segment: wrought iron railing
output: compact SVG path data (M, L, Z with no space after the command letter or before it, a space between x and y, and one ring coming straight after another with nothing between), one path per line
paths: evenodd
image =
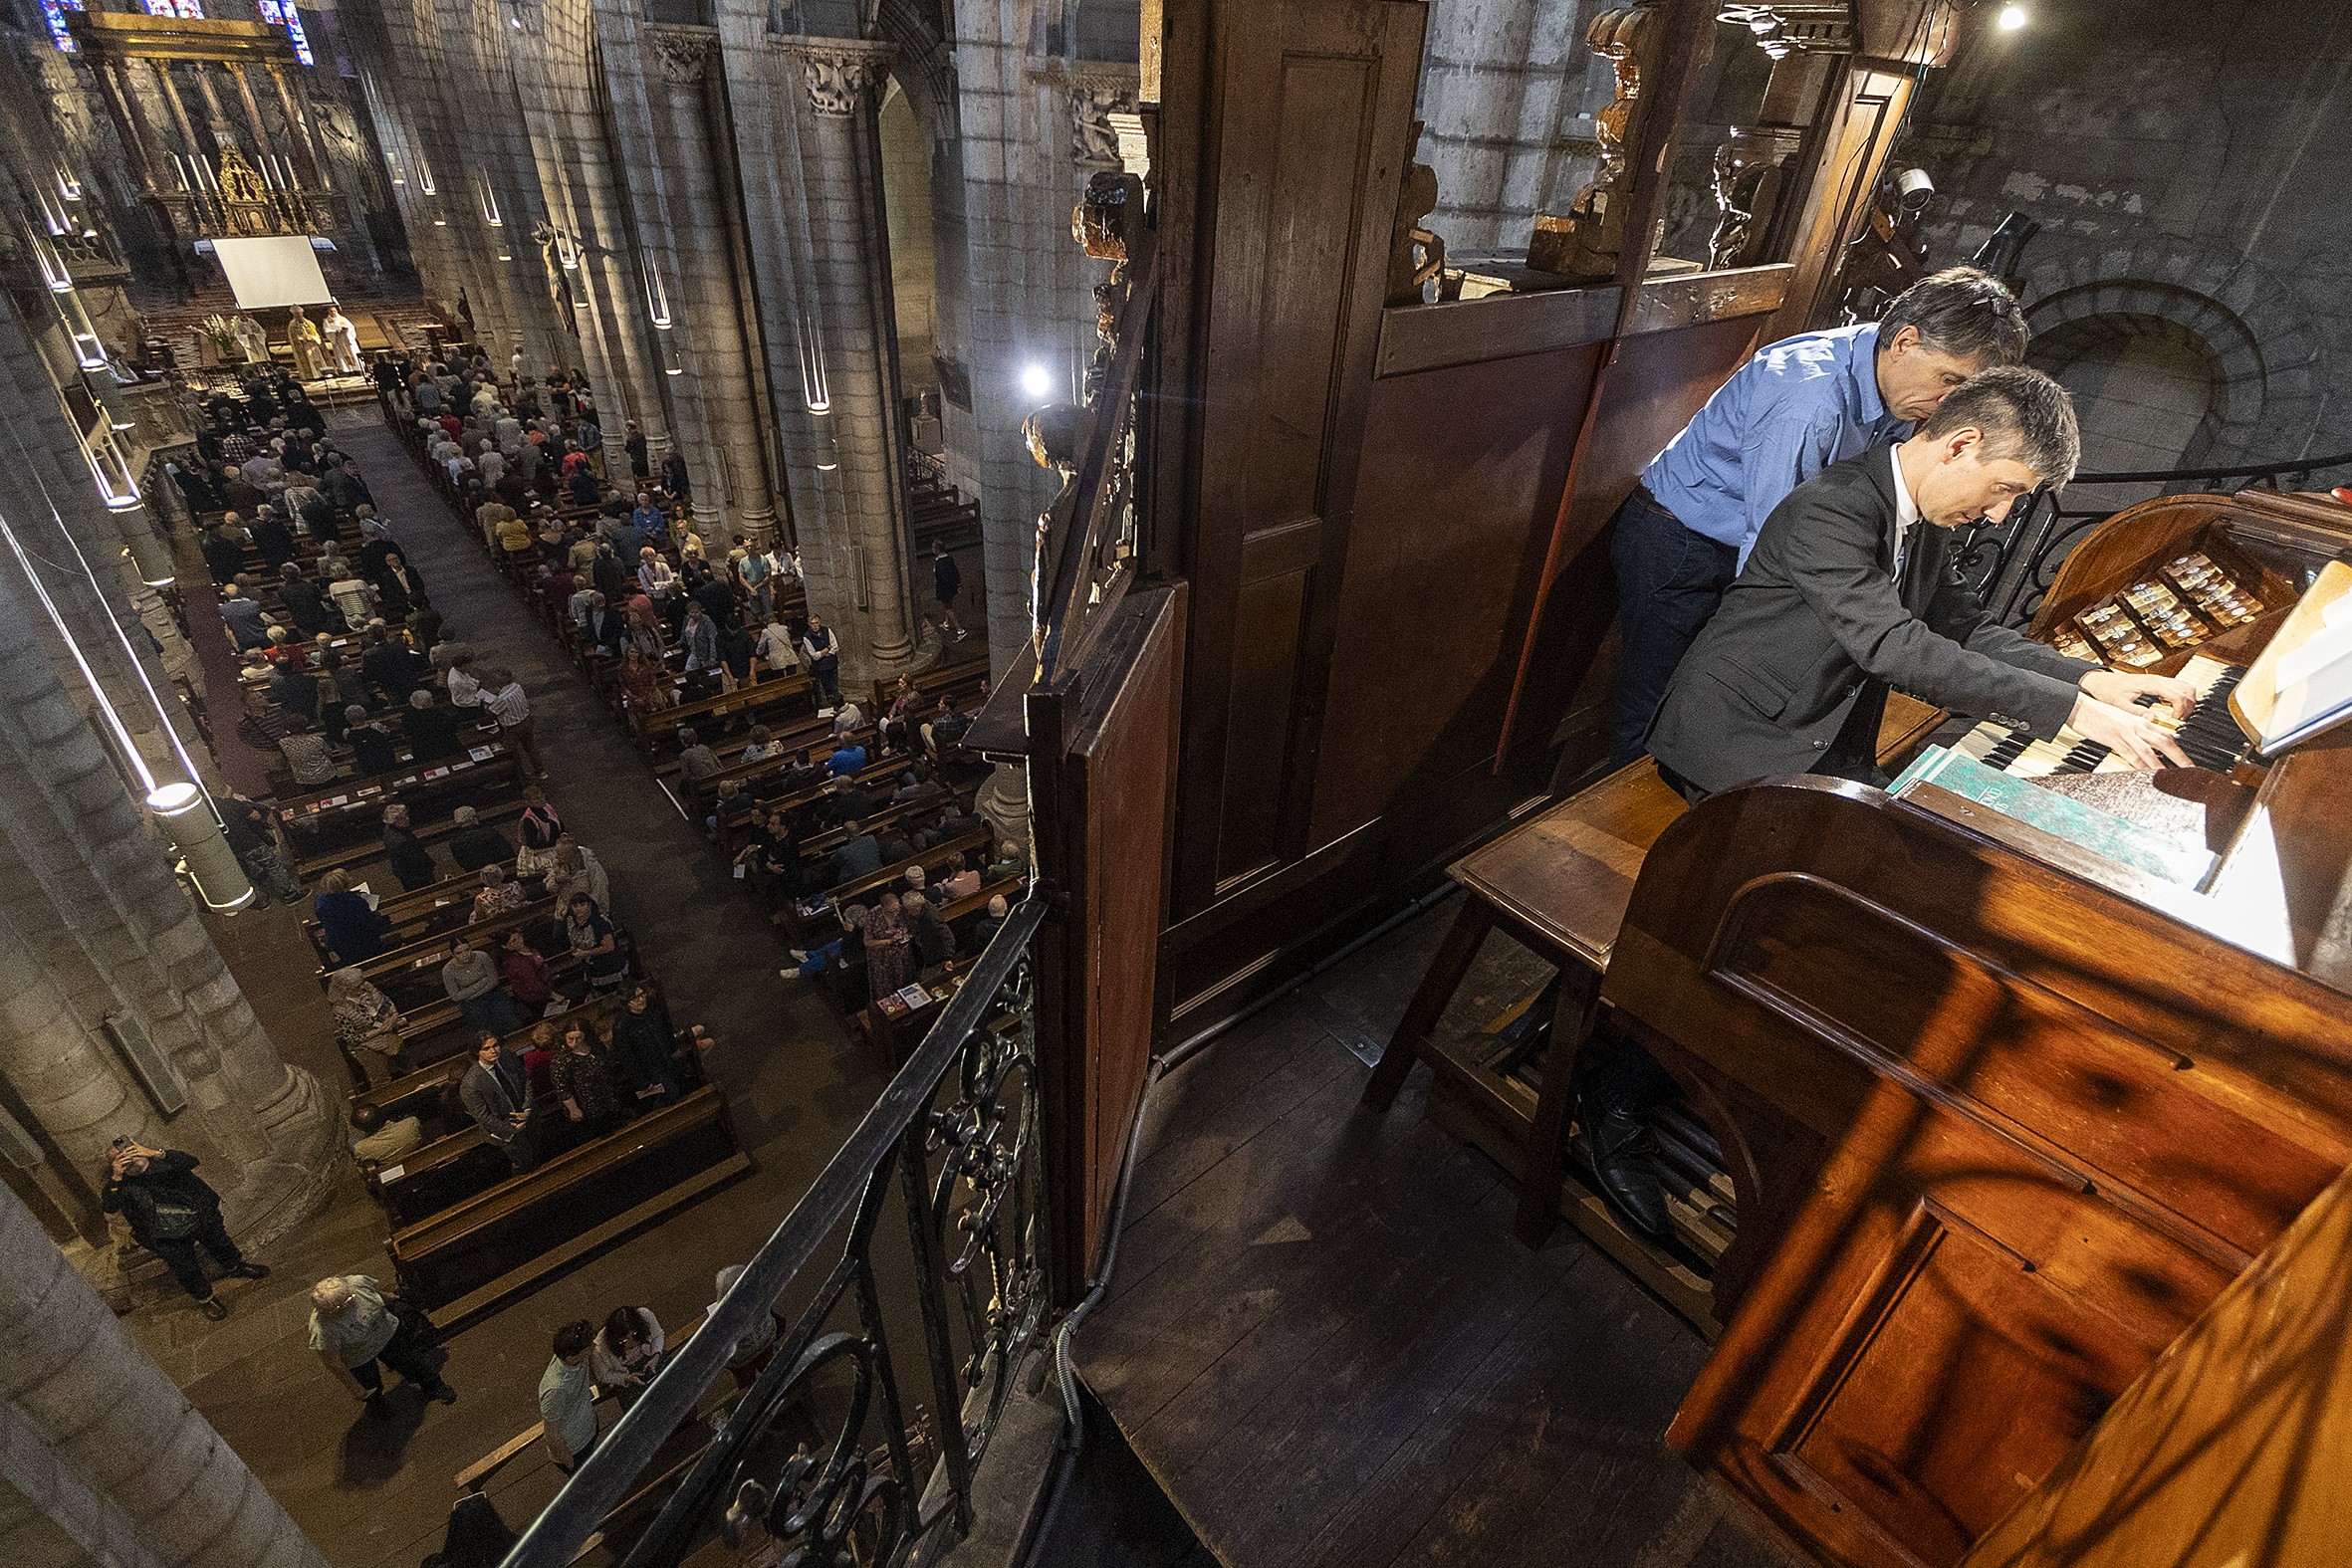
M630 1568L673 1565L717 1536L749 1560L823 1568L884 1568L940 1547L969 1528L972 1479L1020 1366L1044 1330L1045 1298L1038 1245L1042 1207L1031 952L1049 897L1035 887L989 944L912 1056L703 1323L583 1462L506 1558L506 1568L562 1568L596 1534ZM692 1460L677 1452L708 1392L787 1299L794 1316L779 1332L773 1357ZM910 1380L932 1404L927 1443L910 1426L904 1388ZM903 1219L908 1258L883 1256L885 1215L895 1208ZM907 1323L909 1290L922 1341L919 1353L892 1344L891 1331ZM640 1533L609 1523L625 1505L641 1517L664 1486L667 1494Z
M2034 619L2068 553L2093 529L2124 509L2099 505L2068 505L2046 486L2020 500L2000 525L1978 525L1965 531L1954 558L1965 581L1979 593L2002 624L2023 627ZM2071 483L2073 493L2114 485L2157 485L2160 494L2188 490L2231 494L2245 488L2298 489L2322 471L2352 467L2352 452L2327 457L2199 469L2077 474Z

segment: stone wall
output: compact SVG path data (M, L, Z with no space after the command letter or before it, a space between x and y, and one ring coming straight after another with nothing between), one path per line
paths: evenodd
M2023 252L2020 283L2044 360L2085 398L2086 425L2111 434L2112 456L2135 467L2178 438L2174 456L2209 465L2352 450L2352 405L2329 390L2352 359L2352 208L2342 198L2338 152L2352 65L2352 12L2262 0L2232 8L2224 21L2209 4L2155 0L2135 7L2033 7L2027 28L2001 34L1989 7L1969 17L1952 69L1931 75L1892 166L1923 166L1940 190L1925 231L1934 264L1967 259L2012 209L2038 220L2041 231ZM2200 364L2211 367L2207 410L2187 407ZM2109 339L2108 351L2085 352L2086 334Z
M1596 149L1592 112L1612 100L1612 71L1583 45L1585 29L1613 0L1431 0L1417 112L1425 127L1418 156L1439 175L1439 203L1429 223L1455 252L1525 252L1534 214L1563 211L1593 174Z

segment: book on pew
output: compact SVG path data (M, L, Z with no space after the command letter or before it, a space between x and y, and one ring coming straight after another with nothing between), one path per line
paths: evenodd
M469 749L468 756L476 763L486 763L492 760L494 753L489 747L475 747Z

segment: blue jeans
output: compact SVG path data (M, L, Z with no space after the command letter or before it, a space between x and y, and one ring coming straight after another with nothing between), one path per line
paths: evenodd
M1736 573L1738 551L1690 530L1638 487L1615 513L1612 558L1618 582L1621 648L1612 731L1611 767L1624 766L1643 754L1651 726L1677 665L1714 613Z

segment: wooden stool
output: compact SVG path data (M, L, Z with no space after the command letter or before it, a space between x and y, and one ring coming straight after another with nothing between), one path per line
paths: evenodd
M1644 858L1660 834L1688 808L1646 756L1449 866L1449 874L1469 895L1375 1067L1363 1096L1366 1107L1388 1110L1416 1060L1427 1059L1438 1072L1459 1072L1455 1063L1430 1047L1432 1031L1469 972L1485 938L1498 926L1558 968L1560 981L1538 1094L1524 1135L1516 1232L1529 1246L1539 1245L1549 1233L1559 1203L1562 1155L1574 1060L1598 1016L1600 984Z

